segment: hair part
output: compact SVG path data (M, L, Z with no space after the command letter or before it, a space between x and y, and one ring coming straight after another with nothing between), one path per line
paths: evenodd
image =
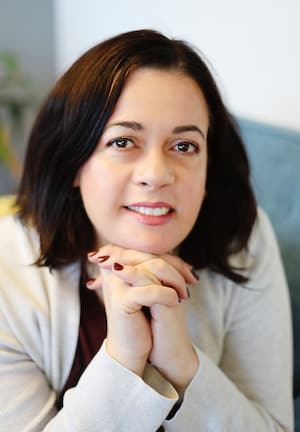
M143 67L178 71L191 77L199 85L208 105L210 120L208 139L207 195L192 231L179 247L179 255L197 268L207 267L237 282L242 282L246 280L238 271L230 266L230 256L246 247L256 216L256 204L249 177L249 164L243 144L233 119L226 109L211 73L196 51L185 42L168 38L154 30L139 30L121 34L96 45L79 58L58 81L46 99L38 114L30 135L17 201L21 220L34 226L40 237L40 255L35 263L55 268L77 261L85 262L86 253L95 247L95 231L84 209L79 189L73 185L80 168L92 154L113 111L127 79L132 72Z

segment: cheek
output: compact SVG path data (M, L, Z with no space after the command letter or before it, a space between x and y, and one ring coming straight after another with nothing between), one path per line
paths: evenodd
M181 192L182 201L185 205L186 211L191 219L196 219L202 206L202 204L206 194L206 176L205 172L196 171L193 176L189 178Z
M89 207L95 205L99 201L105 200L105 191L108 187L110 183L107 174L101 165L94 159L90 159L83 165L79 173L77 182L80 189L83 201L88 210Z
M106 165L97 155L94 155L83 165L80 171L79 176L79 184L82 189L93 189L93 186L98 187L102 185L105 179L109 178L109 174L111 170Z
M202 200L203 195L205 194L206 184L206 171L204 170L194 170L193 172L189 173L184 184L184 190L182 190L182 193L185 193L188 200L192 197L198 202Z
M79 185L84 205L89 215L104 215L112 209L119 205L122 199L124 185L126 185L126 175L120 167L95 157L94 159L91 159L82 167L79 178Z

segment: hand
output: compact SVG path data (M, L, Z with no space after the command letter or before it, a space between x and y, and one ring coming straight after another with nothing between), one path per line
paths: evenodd
M165 277L164 270L164 263L167 263L175 269L181 276L184 280L186 284L193 284L197 283L197 280L192 272L192 266L184 261L178 256L171 254L164 254L159 256L129 249L125 249L111 244L102 247L97 251L91 252L88 256L90 262L96 264L98 263L102 269L111 269L113 263L118 262L123 264L135 266L143 263L147 261L149 266L149 261L154 260L161 260L156 262L155 267L155 271L159 271L161 277L164 282L168 282L163 278ZM178 296L183 299L187 299L188 297L187 291L184 285L179 288ZM106 259L100 262L98 258L105 257Z
M107 350L110 355L126 367L141 376L152 345L152 338L150 325L142 310L143 306L151 306L156 303L170 305L178 303L178 296L175 290L171 288L164 288L158 279L153 276L150 271L143 271L137 267L125 266L121 279L113 264L114 260L120 261L121 255L124 251L119 248L114 248L114 257L106 260L100 259L101 263L99 261L99 256L107 252L107 247L105 252L102 251L90 258L93 263L99 262L102 274L88 287L97 290L104 303L106 311L108 328L107 341ZM159 271L160 260L156 259L157 273L163 278L178 286L185 296L185 283L183 277L179 284L176 279L175 270L170 266L169 272ZM149 268L153 265L149 259ZM127 258L132 254L128 251ZM140 260L145 259L143 255ZM145 257L152 258L152 256Z
M197 367L196 356L187 335L183 307L179 304L178 299L187 298L186 283L195 283L197 279L192 275L190 266L177 257L167 254L163 258L152 255L108 245L89 258L93 262L98 262L100 256L108 258L100 263L104 293L104 300L108 317L108 349L110 354L130 369L136 372L137 368L133 366L133 358L138 360L140 375L151 349L150 359L161 372L180 390L193 378L186 364L194 365L192 372ZM143 305L150 307L152 316L151 327L141 311ZM108 272L110 272L110 280L113 284L113 289L109 288L109 295L105 294L105 288ZM124 265L121 271L113 269L111 264L115 261L130 264ZM118 276L119 280L114 280L113 276ZM126 319L124 323L124 314Z
M107 336L106 347L109 355L130 370L141 377L152 345L152 338L150 326L137 301L137 297L143 298L143 294L138 287L134 287L134 295L132 296L133 287L115 275L112 270L101 269L101 274L103 298L107 317Z

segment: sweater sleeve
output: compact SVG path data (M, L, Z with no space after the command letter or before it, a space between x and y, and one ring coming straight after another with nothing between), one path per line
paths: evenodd
M76 387L68 390L64 397L64 407L52 421L45 427L45 432L56 431L120 431L153 432L157 430L178 398L176 391L153 367L147 365L145 369L143 379L129 371L109 356L106 351L105 342L85 371Z
M1 385L0 394L0 430L15 432L53 432L84 432L112 431L153 432L157 430L179 397L173 387L150 365L146 366L143 378L138 377L114 360L106 353L105 342L99 351L86 369L76 387L69 389L64 396L64 407L57 413L55 407L56 393L50 386L44 374L31 359L22 353L22 349L12 337L4 333L4 321L1 316L2 326L0 330L1 339L0 362Z
M291 432L293 428L292 395L292 361L291 322L288 292L279 252L272 229L266 216L260 212L259 219L250 243L249 252L252 257L252 263L248 275L250 279L246 286L232 286L232 302L225 318L225 330L222 357L217 365L200 348L196 347L200 364L199 370L184 395L184 401L174 417L163 424L168 432L177 432L185 430L198 430L220 432L228 431L233 432L245 431L266 432Z

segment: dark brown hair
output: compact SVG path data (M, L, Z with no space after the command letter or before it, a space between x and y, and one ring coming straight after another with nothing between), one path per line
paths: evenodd
M79 260L83 263L87 252L95 247L94 229L84 209L79 189L72 187L75 177L80 167L92 154L120 95L127 77L136 69L146 67L180 71L194 79L202 90L209 108L210 124L208 135L208 156L207 195L198 218L191 232L179 247L179 254L197 268L207 267L237 282L246 280L229 263L229 256L246 247L256 216L256 205L249 178L249 163L235 123L225 107L212 75L198 53L185 42L168 38L153 30L141 30L121 34L96 45L75 62L56 84L45 101L37 117L30 136L25 160L24 171L17 199L20 219L36 227L40 240L40 256L36 263L54 268Z

